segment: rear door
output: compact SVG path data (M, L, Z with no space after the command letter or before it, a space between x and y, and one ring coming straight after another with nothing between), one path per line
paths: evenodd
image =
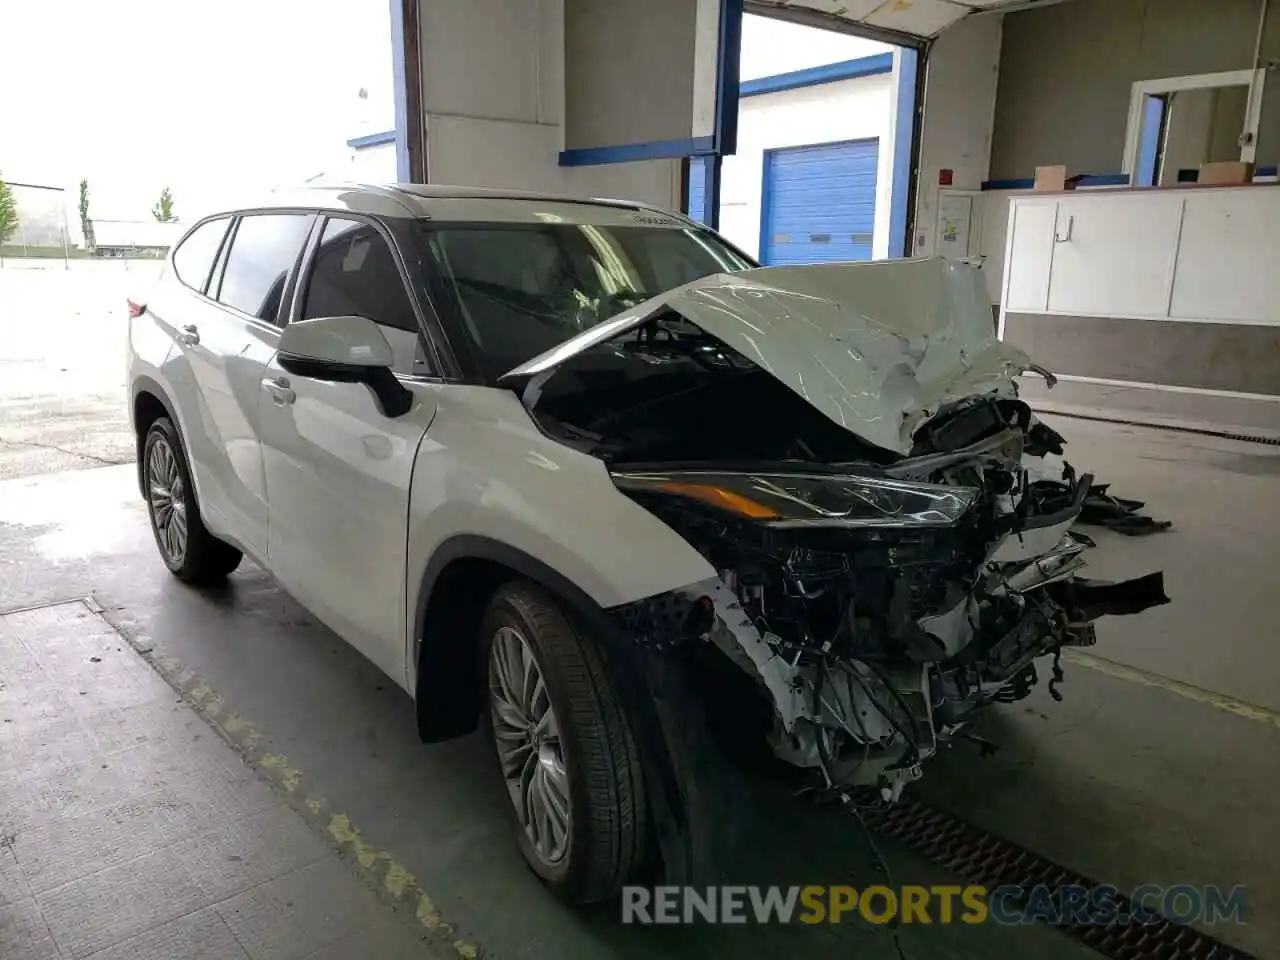
M257 402L262 371L275 350L283 301L315 216L307 213L250 213L240 216L223 246L206 291L176 334L195 389L183 394L196 397L197 411L186 416L185 437L197 477L203 519L213 532L240 545L255 559L266 555L267 513L261 452L256 433Z
M415 395L411 409L399 418L384 415L365 384L330 382L289 374L273 358L260 377L258 429L262 444L269 512L268 563L274 575L298 600L400 684L406 685L405 573L410 483L417 450L435 415L437 385L419 322L420 309L389 235L375 222L345 215L328 218L303 271L291 311L291 320L350 315L364 316L377 322L394 350L396 375Z

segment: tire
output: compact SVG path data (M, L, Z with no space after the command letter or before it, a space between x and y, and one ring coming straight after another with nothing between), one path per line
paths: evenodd
M213 536L203 525L184 449L172 422L163 416L152 423L146 434L143 447L143 471L145 494L152 531L162 559L170 571L182 582L194 585L220 582L240 564L242 552Z
M558 897L572 903L595 903L614 896L643 862L647 824L642 768L632 734L620 703L606 675L599 649L543 590L526 581L512 581L496 591L483 618L480 648L490 737L508 795L520 849L528 865ZM523 645L545 684L545 696L533 682L532 706L523 713L526 723L539 716L539 706L545 705L542 733L520 751L519 723L512 723L512 701L503 689L503 675L511 676L512 653ZM538 780L550 801L568 794L566 835L557 852L553 837L539 846L538 833L545 833L554 811L549 810L541 829L528 827L530 800ZM515 783L509 776L519 767L525 772ZM521 791L526 775L531 787Z

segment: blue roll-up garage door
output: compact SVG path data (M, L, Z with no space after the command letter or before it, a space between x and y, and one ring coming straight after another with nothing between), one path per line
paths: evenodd
M803 264L871 259L877 187L878 139L845 142L770 150L765 152L762 209L761 260L768 265Z
M705 224L705 169L706 157L691 157L689 163L688 206L688 214L691 219Z

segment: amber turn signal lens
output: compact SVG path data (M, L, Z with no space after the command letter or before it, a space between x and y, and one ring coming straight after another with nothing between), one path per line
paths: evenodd
M778 519L781 515L775 510L730 490L715 485L671 481L659 484L656 489L698 500L712 506L732 512L748 518L757 520Z

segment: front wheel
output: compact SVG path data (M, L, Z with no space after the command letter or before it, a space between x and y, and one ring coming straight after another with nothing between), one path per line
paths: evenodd
M223 579L238 566L242 558L240 551L213 536L203 525L184 451L172 422L162 416L149 427L143 449L143 472L148 510L155 540L164 563L177 578L188 584L212 583Z
M552 598L531 583L518 581L502 587L493 597L483 622L482 637L491 734L516 823L518 843L528 865L560 897L574 903L598 902L614 895L635 871L644 853L646 818L641 765L629 726L594 642L583 636Z

